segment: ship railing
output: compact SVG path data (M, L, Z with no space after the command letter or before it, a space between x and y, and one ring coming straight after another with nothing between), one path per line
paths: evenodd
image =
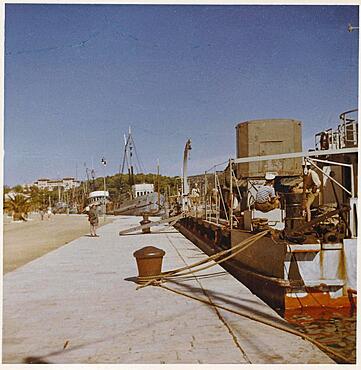
M208 220L215 219L219 219L220 216L219 211L214 208L213 208L208 205L205 212L205 218ZM207 203L209 204L208 201Z
M205 186L204 190L205 198L204 196L205 206L205 218L206 220L218 223L220 219L221 211L222 206L225 214L227 218L227 222L229 222L228 215L228 211L226 207L225 201L223 197L222 190L217 171L218 167L223 165L229 161L224 162L213 166L205 172L205 181L204 179ZM213 185L211 189L208 189L208 177L209 173L213 175Z
M315 149L317 150L338 149L341 147L340 140L340 135L338 131L331 128L328 129L320 132L318 132L315 136Z
M316 132L315 139L315 149L318 150L341 149L344 148L356 147L358 144L358 122L356 112L358 112L358 109L352 109L354 110L347 111L340 114L339 118L340 122L336 129L330 128L317 133Z
M340 114L339 119L340 117L340 123L338 127L338 131L340 136L340 142L341 148L348 147L354 147L358 145L358 125L357 114L355 118L355 113L358 112L358 108L353 110L347 111Z
M344 163L317 158L320 157L325 158L325 156L337 154L337 155L355 153L359 152L357 147L349 147L346 148L322 150L318 150L306 152L287 153L262 156L248 157L232 159L229 160L230 176L230 204L232 204L233 190L233 182L232 169L234 165L242 163L247 163L263 161L280 160L294 158L303 158L303 162L311 162L313 166L320 170L323 175L348 194L351 210L350 210L348 219L351 232L351 237L356 237L357 229L356 225L357 223L357 211L356 206L357 200L355 184L355 176L353 164L349 163ZM350 172L350 189L347 188L317 166L318 163L324 163L330 165L336 165L349 168ZM229 206L229 220L233 220L233 208ZM230 222L229 227L233 229L233 222Z

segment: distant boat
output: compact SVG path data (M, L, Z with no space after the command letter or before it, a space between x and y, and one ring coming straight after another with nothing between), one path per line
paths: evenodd
M153 191L145 194L136 196L132 199L126 200L116 205L113 211L114 215L137 215L139 216L144 214L157 215L161 214L163 209L164 201L164 196ZM135 184L134 187L143 185L149 186L154 184Z
M135 184L134 178L132 158L133 158L133 149L136 151L134 140L132 136L130 128L129 129L128 137L124 137L125 144L123 160L121 172L124 173L125 164L129 165L128 166L129 184L131 185L131 194L128 194L128 198L114 205L111 213L115 215L141 215L145 214L152 215L159 215L164 213L164 196L154 191L154 184L145 183ZM158 167L158 177L159 175L159 165Z
M94 204L94 203L101 207L100 209L100 213L102 214L106 213L106 206L109 201L109 192L105 190L102 190L98 191L94 191L89 193L88 200L88 204Z

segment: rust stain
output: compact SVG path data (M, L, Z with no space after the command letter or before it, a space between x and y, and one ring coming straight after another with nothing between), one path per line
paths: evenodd
M320 260L319 259L320 267L320 272L321 276L320 276L322 280L324 277L324 252L321 248L319 256Z
M347 279L347 274L346 267L345 254L343 249L342 248L340 255L338 267L337 272L339 278L342 279Z
M311 307L318 308L322 307L337 308L346 308L351 306L348 296L343 296L336 298L332 298L328 292L314 292L311 294L307 294L307 296L301 297L290 297L286 295L285 300L285 310L293 310L299 308L313 308Z

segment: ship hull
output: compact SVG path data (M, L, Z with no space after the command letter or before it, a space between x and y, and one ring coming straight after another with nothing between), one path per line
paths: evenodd
M356 292L356 266L352 266L352 261L356 261L356 239L346 248L339 244L323 246L318 243L307 244L303 245L291 244L283 240L276 239L268 234L231 259L224 262L222 266L251 290L255 294L276 310L283 312L289 309L324 307L349 307L354 305L355 301L349 291ZM177 223L178 230L208 255L231 248L254 234L253 232L238 229L230 230L222 226L199 219L188 217Z
M164 198L161 194L160 199L160 205L158 205L159 200L158 199L158 193L154 192L149 194L143 195L136 198L125 201L120 204L113 212L114 215L122 215L141 216L144 214L156 215L160 215L161 213L159 210L163 203Z

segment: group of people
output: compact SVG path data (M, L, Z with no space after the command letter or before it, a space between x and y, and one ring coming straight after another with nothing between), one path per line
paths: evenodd
M293 190L296 192L303 192L305 196L303 207L304 207L306 214L306 221L311 222L311 206L318 195L321 184L320 179L316 171L312 170L310 165L307 161L304 166L303 181ZM255 209L264 212L268 212L279 207L280 203L274 187L275 175L272 173L267 173L265 177L265 184L259 187L256 194L255 205Z
M52 216L52 212L50 207L46 210L47 209L43 210L45 209L40 209L39 213L41 221L43 221L45 219L50 220L51 216Z

